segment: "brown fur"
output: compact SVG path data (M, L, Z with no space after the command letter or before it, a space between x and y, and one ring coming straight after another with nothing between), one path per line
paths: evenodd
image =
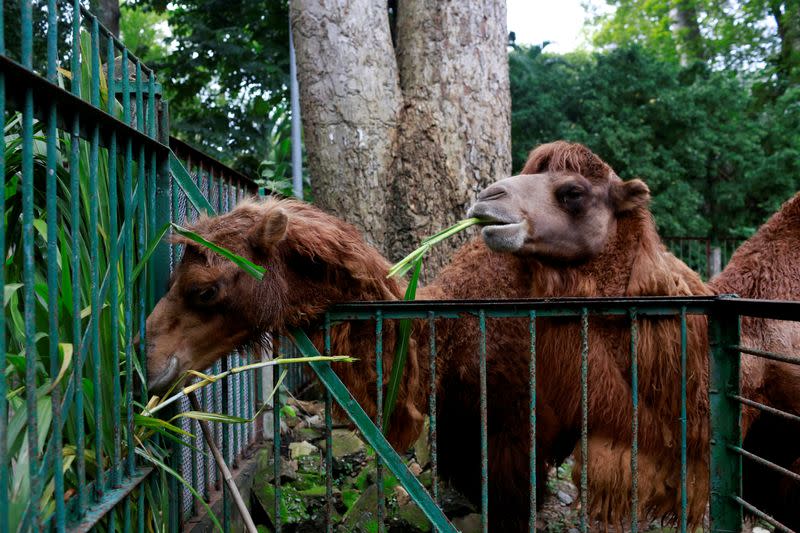
M800 192L784 204L758 231L735 252L724 271L708 283L712 289L721 294L735 294L744 298L800 301ZM745 459L743 465L745 499L773 516L794 530L800 530L800 483ZM750 418L756 418L744 442L745 449L800 474L800 453L797 448L800 441L800 424L778 417L746 408ZM800 368L795 365L764 360L753 356L742 354L742 365L752 374L761 369L760 379L746 397L795 414L800 414ZM746 317L742 320L743 345L785 354L800 355L800 330L797 323Z
M403 296L404 286L386 276L390 265L348 224L304 203L290 200L267 199L261 202L246 202L228 214L200 220L192 229L206 238L266 267L265 280L258 282L221 257L179 236L176 240L188 247L167 293L147 320L150 376L157 376L174 350L183 343L197 342L221 355L240 344L257 341L264 332L298 326L311 330L317 347L322 347L321 321L325 310L334 303L358 300L396 300ZM527 320L489 320L487 335L490 522L494 531L522 531L526 528L529 509L529 337ZM480 404L477 321L473 318L436 320L436 372L439 466L441 476L480 505ZM432 284L419 290L418 299L507 298L524 296L531 285L530 271L525 262L507 254L493 253L477 238L460 248L453 260ZM425 320L415 321L404 379L387 437L398 450L405 450L419 436L429 397L429 323ZM332 353L357 356L357 363L334 365L337 373L371 418L376 416L375 327L373 321L356 321L333 326L331 338ZM576 435L560 427L559 415L546 401L549 395L541 382L537 390L537 451L538 501L542 503L548 469L571 453ZM384 386L391 373L395 344L395 323L384 322ZM211 302L198 308L195 295L213 284L220 289ZM187 364L199 370L211 362L205 351ZM215 325L203 342L206 321ZM187 331L183 323L197 328Z
M739 293L741 296L764 299L800 299L800 277L796 269L800 258L800 194L784 206L761 230L736 253L723 274L706 289L692 270L662 248L649 214L644 208L620 217L615 236L600 255L584 264L564 268L534 261L534 296L708 295L712 292ZM639 515L677 516L680 500L678 476L679 447L676 448L679 393L679 331L674 320L640 320L638 351L640 393ZM630 362L623 357L630 338L620 326L609 320L597 320L600 331L592 342L599 341L600 349L590 350L590 413L589 481L590 507L595 517L606 523L620 523L630 513ZM702 518L708 496L707 433L707 352L705 317L689 317L688 386L689 521L697 525ZM744 396L800 414L798 368L743 355L741 385ZM541 146L532 152L522 174L569 171L582 173L595 184L617 175L586 147L561 141ZM797 346L797 325L754 319L743 319L744 344L791 354L791 346ZM800 430L786 422L769 419L756 428L771 431L753 445L766 445L789 468L800 454L787 452L786 445L774 443L777 434L800 434ZM560 353L574 353L577 350L577 328L564 332L564 325L548 328L542 340L550 338L551 346L546 350L557 360ZM759 413L745 407L742 423L743 435ZM784 501L790 490L760 500L775 503ZM564 401L571 401L573 416L580 416L574 392ZM555 379L562 383L576 382L575 367L573 375ZM592 396L592 383L600 383L597 397ZM763 496L764 484L752 479ZM592 412L601 427L592 426ZM795 498L799 497L797 487L791 487ZM785 512L789 506L777 503Z

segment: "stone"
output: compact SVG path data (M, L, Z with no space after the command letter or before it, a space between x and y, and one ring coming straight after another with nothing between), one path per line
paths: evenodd
M426 533L432 530L430 522L420 508L414 502L410 502L404 505L399 505L393 520L397 525L399 531L414 533Z
M307 417L305 421L306 426L312 428L324 428L324 420L321 416L317 415L312 415L314 416Z
M321 439L324 438L324 433L312 427L301 427L295 430L295 437L299 440L304 440L312 443Z
M365 446L363 442L353 431L342 429L334 429L332 432L332 454L335 459L340 460L346 457L358 454L365 451ZM325 448L325 443L321 443L324 450Z
M408 493L402 486L398 485L399 486L395 486L393 490L395 499L398 506L403 506L407 504L411 501Z
M297 459L304 456L308 456L318 452L318 448L312 444L306 441L302 441L298 442L291 442L288 447L289 449L291 459Z
M414 453L417 463L423 468L427 467L430 463L430 459L429 430L429 419L426 415L422 431L418 439L414 444Z
M368 487L360 496L344 516L340 527L340 531L345 532L372 531L377 531L377 486L373 484Z
M481 524L481 515L477 513L471 513L462 517L454 518L452 522L456 529L463 533L479 533L482 531Z
M564 506L568 506L572 504L574 500L571 495L559 489L556 494L558 499Z
M752 530L752 533L769 533L769 530L766 529L759 526L755 526Z
M463 495L446 485L441 487L440 494L440 507L447 517L462 516L478 511Z
M412 462L409 466L409 471L416 477L420 477L418 476L422 473L423 469L417 462Z

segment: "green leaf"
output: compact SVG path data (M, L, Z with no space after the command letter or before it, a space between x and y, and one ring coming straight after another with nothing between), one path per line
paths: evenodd
M162 471L172 476L188 489L192 494L204 507L207 513L219 531L224 532L216 516L211 508L202 496L198 493L196 489L175 471L146 450L136 446L135 453L153 464Z
M62 361L60 369L56 378L47 390L48 395L56 387L63 378L70 366L73 354L73 345L70 343L58 343L58 350Z
M383 428L384 433L387 433L389 428L391 415L394 409L401 383L409 346L412 323L411 319L401 319L399 326L398 343L389 381L387 388L386 398L384 407ZM422 264L422 259L421 257L415 261L413 274L405 293L404 301L414 301Z
M198 411L185 411L174 416L171 421L182 418L186 418L206 421L209 422L218 422L232 424L246 423L250 421L249 419L228 415L217 413L213 413Z
M197 233L182 227L172 222L173 229L179 234L199 244L232 261L240 268L248 274L258 280L262 280L266 269L228 250L205 239Z
M134 414L134 424L137 426L156 429L157 428L173 432L187 437L194 438L194 435L174 425L167 421L161 419L140 414Z
M155 251L170 227L169 223L162 226L150 242L147 249L138 263L135 267L132 273L132 280L135 281L146 265L148 261Z
M8 305L8 304L15 292L19 290L24 285L20 283L11 283L4 286L4 307Z

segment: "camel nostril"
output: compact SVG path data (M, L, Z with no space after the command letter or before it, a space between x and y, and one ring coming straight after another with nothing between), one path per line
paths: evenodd
M493 185L482 191L478 196L478 201L490 201L499 199L507 195L506 190L501 186L497 185Z

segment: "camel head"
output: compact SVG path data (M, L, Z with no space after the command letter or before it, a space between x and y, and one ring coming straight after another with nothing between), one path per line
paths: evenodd
M159 392L189 370L203 370L235 349L258 344L269 331L281 331L290 326L304 326L318 318L327 306L334 302L357 298L353 291L361 298L395 299L402 294L395 281L385 279L389 264L375 251L367 246L354 227L302 202L269 198L260 202L250 201L244 202L227 214L199 219L190 229L208 241L223 247L265 268L263 281L252 277L229 260L187 238L177 236L172 240L184 246L183 257L171 276L167 292L157 304L146 322L148 384L151 390Z
M634 210L646 207L649 201L649 189L639 179L623 182L606 163L584 146L560 141L538 147L531 154L522 174L500 180L480 193L477 201L469 210L470 216L482 218L486 221L481 235L489 247L497 251L509 252L562 262L586 261L599 254L616 228L616 219Z

